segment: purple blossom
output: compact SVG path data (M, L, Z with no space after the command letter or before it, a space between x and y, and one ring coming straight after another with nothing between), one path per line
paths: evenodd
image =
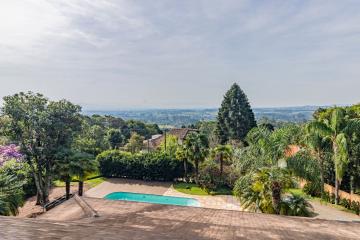
M9 144L11 145L0 146L0 167L7 161L14 159L18 161L20 161L21 160L23 156L20 152L20 151L19 147L14 144Z

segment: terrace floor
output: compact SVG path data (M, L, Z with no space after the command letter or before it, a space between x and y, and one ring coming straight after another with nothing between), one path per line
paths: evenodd
M46 213L39 219L26 219L7 217L0 217L0 239L112 239L132 239L136 240L153 239L170 239L174 240L187 239L219 239L223 240L232 239L285 239L296 240L309 239L326 240L339 239L346 240L359 239L360 233L360 223L321 220L261 214L204 208L185 207L121 201L113 201L96 198L83 198L90 208L96 211L100 217L88 218L78 215L81 211L74 198ZM79 219L73 218L77 215Z

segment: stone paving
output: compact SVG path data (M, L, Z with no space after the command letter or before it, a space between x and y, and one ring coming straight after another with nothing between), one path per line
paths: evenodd
M91 207L98 212L100 217L96 218L86 218L70 221L60 221L57 214L69 206L61 205L48 212L50 214L53 210L53 219L26 219L7 217L0 217L0 239L96 239L132 239L136 240L153 239L171 239L175 240L186 239L219 239L223 240L232 239L282 239L299 240L306 239L329 240L335 239L350 240L360 239L360 223L321 220L261 214L205 208L199 208L120 201L113 201L96 198L83 198Z
M148 182L136 180L118 179L110 179L89 190L84 195L88 197L99 198L103 198L107 195L113 192L129 192L162 195L180 197L184 197L197 199L200 203L200 207L229 210L242 210L238 201L235 197L231 196L201 196L185 194L177 191L172 187L172 183L156 182Z

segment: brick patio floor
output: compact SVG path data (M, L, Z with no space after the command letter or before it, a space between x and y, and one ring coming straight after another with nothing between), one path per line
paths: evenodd
M239 211L219 210L215 209L186 207L119 201L114 201L92 198L83 198L91 207L99 213L100 217L96 218L86 218L69 221L60 221L58 214L68 209L71 204L76 204L75 200L65 205L61 205L47 213L49 219L25 219L6 217L0 217L0 239L121 239L132 239L136 240L151 239L224 239L291 239L295 240L308 239L326 240L330 239L360 239L360 223L319 220L301 218L249 213Z

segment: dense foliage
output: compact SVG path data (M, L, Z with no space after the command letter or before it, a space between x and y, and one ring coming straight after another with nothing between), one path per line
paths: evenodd
M311 207L304 198L288 193L288 188L297 186L300 180L307 180L304 192L342 205L356 212L360 212L360 203L341 199L324 191L324 183L333 184L336 188L353 192L360 192L360 105L350 107L321 109L316 112L312 121L303 124L275 123L271 121L261 121L258 128L246 96L238 85L234 84L226 94L218 115L218 121L202 121L189 126L198 130L189 132L182 140L172 135L167 135L155 150L144 144L144 140L162 132L158 125L123 119L111 116L85 116L80 113L80 107L65 100L57 101L50 101L40 94L28 93L21 93L5 97L3 111L0 121L0 215L15 215L26 197L36 195L40 204L46 203L53 180L65 181L67 199L70 197L70 181L79 181L78 193L82 195L84 182L91 174L98 173L106 177L116 177L146 180L171 181L175 180L197 185L210 194L225 188L228 194L232 189L244 207L254 211L295 216L311 216Z
M100 173L106 177L119 177L136 179L149 180L170 181L183 176L183 167L182 163L168 154L155 152L151 153L137 154L133 154L117 150L108 150L98 155L97 158L99 165Z
M3 114L9 119L6 131L8 137L19 144L21 153L24 155L24 159L32 170L37 189L38 203L43 204L49 202L49 189L51 184L54 166L57 152L61 149L70 147L77 131L79 131L80 121L80 107L65 100L56 101L50 101L42 95L30 93L21 93L10 96L4 97L4 101Z

